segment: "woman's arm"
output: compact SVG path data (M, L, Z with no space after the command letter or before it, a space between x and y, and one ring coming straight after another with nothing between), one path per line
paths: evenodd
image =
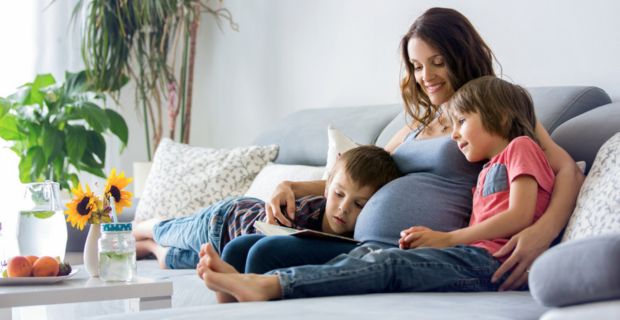
M326 184L325 180L319 180L317 181L305 181L301 182L283 181L277 186L270 200L266 205L267 223L285 225L290 227L296 211L295 202L295 198L312 195L324 195ZM286 213L291 219L286 219L286 218L280 208L282 206L286 206Z
M497 258L511 253L509 257L494 274L492 281L497 281L505 273L511 270L511 274L501 286L499 290L508 290L520 287L527 281L527 271L535 259L547 249L565 226L574 208L577 196L584 178L573 160L568 153L554 142L539 121L536 127L536 135L556 176L555 179L554 188L549 206L543 215L536 223L515 235L504 247L495 254Z

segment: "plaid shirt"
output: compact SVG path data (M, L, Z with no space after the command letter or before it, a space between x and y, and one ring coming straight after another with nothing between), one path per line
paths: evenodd
M222 248L233 239L242 235L260 233L252 226L256 220L264 221L266 217L265 202L254 198L240 198L226 211L226 215L224 221L220 245ZM326 198L322 196L309 196L300 198L295 201L296 207L295 216L293 220L293 225L300 229L309 229L322 231L322 221L325 210L326 202Z

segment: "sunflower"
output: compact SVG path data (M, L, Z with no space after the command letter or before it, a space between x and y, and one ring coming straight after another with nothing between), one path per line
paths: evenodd
M118 214L121 214L124 207L131 207L132 203L131 202L132 193L123 189L132 181L132 178L125 178L125 174L122 170L119 176L116 175L116 169L112 169L109 177L106 183L105 190L105 197L110 197L111 196L114 200L115 209Z
M86 192L83 191L81 184L78 184L77 188L71 189L74 196L71 202L66 204L68 210L64 211L67 216L67 221L71 223L72 227L78 227L81 231L90 218L92 214L96 209L96 199L87 184L86 187Z

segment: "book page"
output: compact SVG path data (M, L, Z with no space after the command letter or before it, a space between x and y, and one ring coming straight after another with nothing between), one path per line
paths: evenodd
M339 240L357 243L361 242L360 241L350 238L338 235L323 232L309 229L302 229L300 230L282 226L272 225L262 221L255 221L254 227L261 232L266 235L289 235L301 237L312 238L319 238Z
M266 235L289 235L299 231L299 230L283 226L279 226L266 223L267 222L259 221L258 220L254 222L254 226L257 230Z

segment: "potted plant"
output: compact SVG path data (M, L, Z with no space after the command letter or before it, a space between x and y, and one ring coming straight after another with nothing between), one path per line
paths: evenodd
M167 135L172 139L189 144L194 66L198 28L202 14L207 13L216 18L219 26L222 19L227 20L233 30L239 29L227 9L219 7L223 1L196 0L139 1L115 0L89 0L86 7L85 30L82 40L82 56L88 71L88 77L92 80L98 91L108 93L116 99L129 78L135 85L136 106L140 106L143 116L146 140L147 154L149 161L164 133L163 126L164 105L168 107L169 125ZM75 21L85 2L81 0L75 6L73 17ZM176 131L177 121L181 127L178 139ZM182 119L176 120L180 113ZM181 65L176 64L178 58Z
M106 150L106 144L103 134L114 134L122 143L122 149L128 144L128 127L121 115L113 110L100 107L98 103L104 101L104 96L93 91L94 87L87 79L85 71L76 73L65 73L65 83L57 84L53 76L49 74L37 75L33 82L24 84L17 92L5 98L0 98L0 138L12 142L11 148L19 157L19 177L22 183L52 180L60 183L61 188L68 190L70 181L76 187L79 181L77 172L85 171L105 179L104 169Z

